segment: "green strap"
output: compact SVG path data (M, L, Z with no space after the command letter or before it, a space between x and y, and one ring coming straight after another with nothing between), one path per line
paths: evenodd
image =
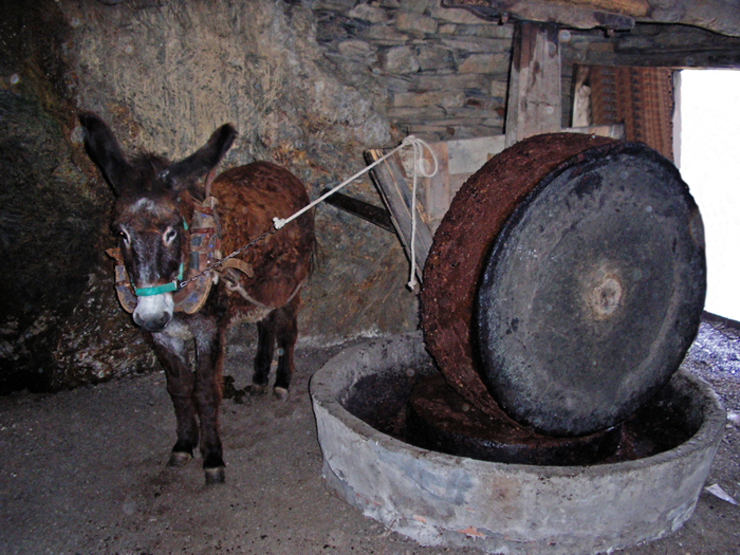
M179 284L183 278L183 263L181 262L177 279L169 283L157 286L142 288L134 288L135 296L151 296L169 292L177 291L179 288Z

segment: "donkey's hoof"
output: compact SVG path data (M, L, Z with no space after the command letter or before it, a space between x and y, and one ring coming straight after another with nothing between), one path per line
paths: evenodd
M207 486L219 484L223 484L225 481L225 467L221 466L220 467L204 468L205 477L205 481Z
M274 397L279 400L284 401L282 400L287 400L289 396L289 391L287 388L279 387L274 387L273 392Z
M188 452L182 451L172 451L167 465L169 467L179 468L185 466L192 458L192 454Z
M264 394L267 389L267 384L259 384L253 383L245 388L250 394L255 396Z

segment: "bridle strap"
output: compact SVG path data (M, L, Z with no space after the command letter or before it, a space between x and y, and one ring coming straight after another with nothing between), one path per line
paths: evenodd
M132 281L132 287L134 288L134 292L137 297L158 295L164 293L176 291L180 289L180 284L183 279L184 266L181 261L179 268L178 275L175 280L169 283L157 286L142 288L135 288ZM188 225L185 219L183 217L183 226L186 231L188 230Z
M156 286L141 288L134 288L134 292L137 297L158 295L164 293L177 291L180 287L179 286L183 279L183 270L184 266L181 261L177 278L171 282Z

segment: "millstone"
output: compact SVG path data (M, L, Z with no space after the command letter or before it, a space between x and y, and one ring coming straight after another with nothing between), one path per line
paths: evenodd
M452 388L490 415L498 404L517 421L546 434L562 436L586 434L609 427L625 419L663 386L677 369L697 331L705 295L706 277L701 216L678 172L666 159L644 146L579 135L553 134L522 141L488 162L463 186L438 230L425 269L422 322L428 347Z

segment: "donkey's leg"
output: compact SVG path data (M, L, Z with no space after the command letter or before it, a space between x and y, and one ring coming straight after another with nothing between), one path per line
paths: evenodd
M258 337L258 342L257 353L254 362L254 371L250 388L250 392L255 393L264 393L268 384L270 367L273 359L275 342L275 316L277 311L272 311L262 320L257 323Z
M275 331L278 348L278 360L275 385L273 390L275 397L286 400L294 368L294 351L298 333L297 322L297 315L300 304L299 295L296 295L288 304L274 311Z
M167 382L167 389L173 403L177 424L177 441L172 449L168 466L180 467L189 462L193 455L193 449L198 445L199 435L195 407L193 401L193 374L188 362L185 342L179 338L172 338L162 333L152 334L154 350L165 371Z
M209 320L205 325L199 326L195 334L197 354L197 368L194 387L194 397L200 419L201 429L201 437L200 450L203 457L203 466L207 484L223 483L225 479L225 468L219 432L219 413L222 396L222 372L224 352L224 340L225 330L215 322Z

